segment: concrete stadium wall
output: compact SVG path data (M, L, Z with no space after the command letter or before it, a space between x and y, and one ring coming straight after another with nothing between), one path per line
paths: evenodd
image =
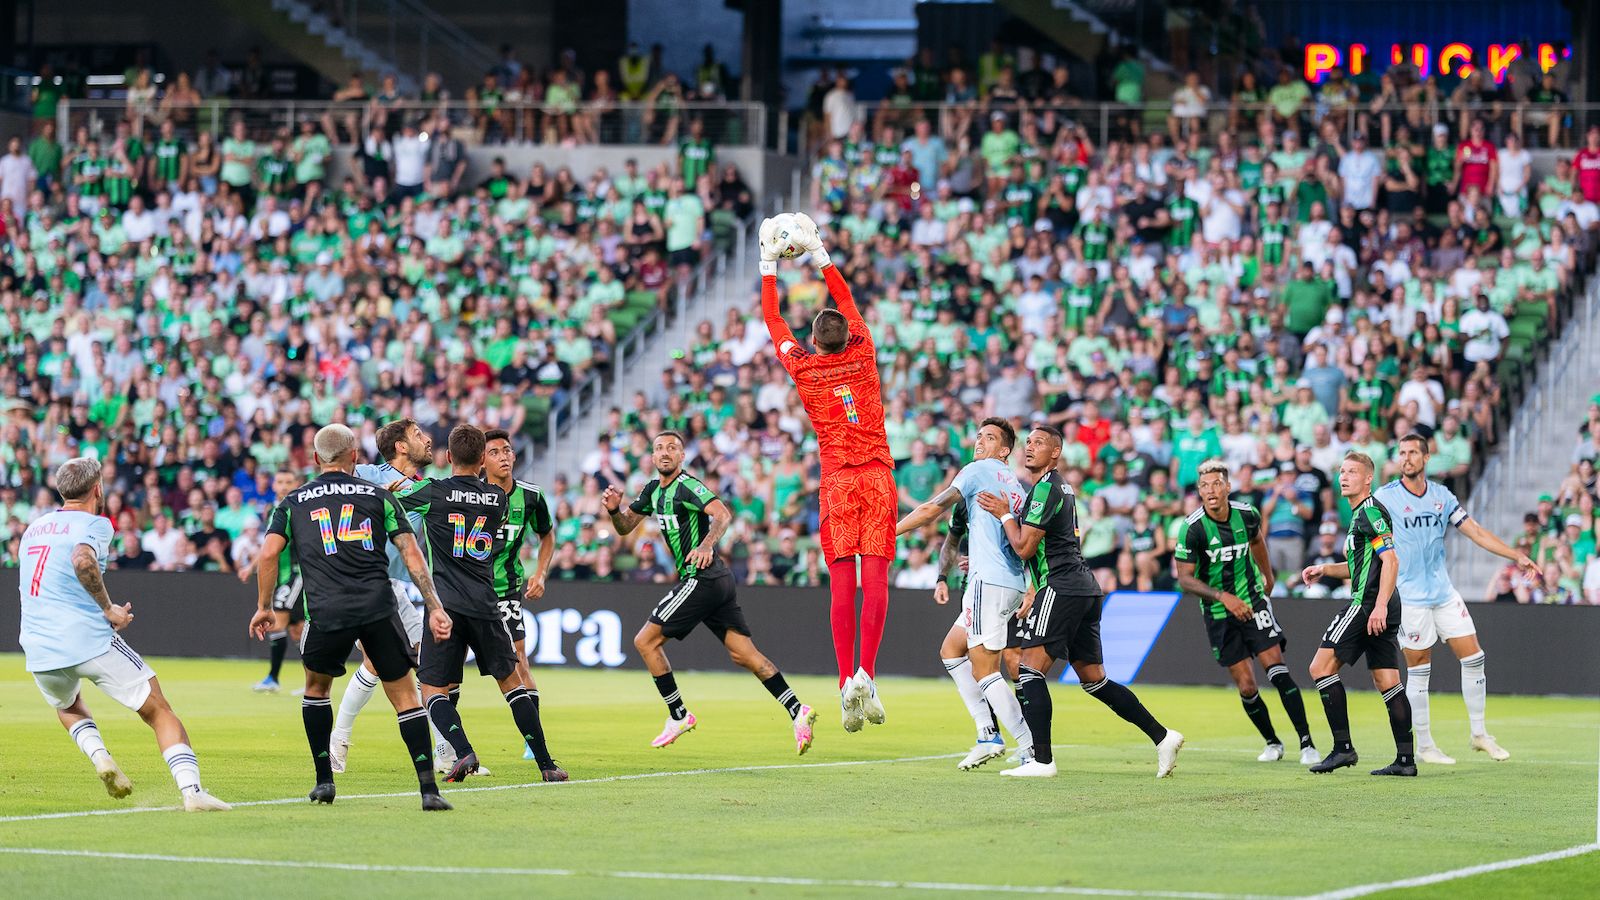
M255 606L255 587L223 573L109 573L106 580L116 602L132 602L135 620L125 633L131 645L146 655L266 658L266 646L246 637L246 626ZM1577 607L1475 605L1472 610L1488 655L1495 693L1600 695L1600 664L1593 651L1600 643L1600 610ZM631 639L668 586L620 584L551 583L545 604L527 611L533 666L640 667ZM1168 595L1122 594L1108 600L1104 637L1111 676L1138 683L1227 685L1229 680L1212 659L1197 605ZM798 674L833 674L827 593L811 589L746 587L739 596L758 645L785 671ZM937 648L960 608L933 605L928 592L895 591L879 669L886 674L942 677ZM1308 682L1305 671L1327 624L1344 604L1337 601L1294 601L1275 607L1290 642L1286 658L1304 687ZM676 669L725 670L731 666L722 648L706 631L667 648ZM16 607L7 602L0 617L0 652L18 652ZM1459 688L1458 666L1437 665L1432 688L1451 693ZM18 570L0 570L0 596L18 597ZM1359 687L1365 679L1355 674L1349 683Z

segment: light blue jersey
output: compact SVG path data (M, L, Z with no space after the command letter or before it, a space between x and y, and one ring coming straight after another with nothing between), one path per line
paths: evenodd
M112 524L107 518L80 511L57 510L41 517L27 528L20 543L21 642L28 672L41 672L72 667L108 653L115 633L95 599L79 582L71 559L78 544L92 547L102 572L106 566L113 534Z
M354 471L355 476L371 483L386 487L397 480L408 481L414 480L386 462L375 464L358 464ZM388 574L391 579L403 581L408 584L412 583L412 578L399 550L392 541L387 543ZM421 514L407 512L407 519L414 533L418 535L423 535Z
M1403 605L1437 607L1449 602L1456 592L1449 579L1445 560L1444 539L1447 526L1458 526L1468 518L1454 494L1446 487L1430 480L1421 496L1414 494L1397 479L1384 485L1373 493L1376 498L1390 514L1396 549L1400 562L1397 589Z
M968 580L1019 590L1027 589L1023 562L1011 546L1001 522L977 503L977 495L986 491L1007 499L1015 514L1020 515L1025 505L1028 492L1005 463L997 459L986 459L972 462L960 470L953 484L964 498L969 525Z

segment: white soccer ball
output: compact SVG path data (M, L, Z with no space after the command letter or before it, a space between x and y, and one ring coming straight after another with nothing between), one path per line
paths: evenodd
M762 247L771 257L787 260L797 258L806 252L806 246L817 244L817 229L810 217L800 213L781 213L768 219L763 223L759 239Z

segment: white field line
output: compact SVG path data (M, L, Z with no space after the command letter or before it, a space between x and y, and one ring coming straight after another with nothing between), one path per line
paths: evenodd
M1574 857L1600 850L1600 843L1590 843L1561 850L1513 859L1461 868L1438 873L1393 881L1360 885L1312 895L1300 900L1346 900L1387 891L1431 885L1479 875Z

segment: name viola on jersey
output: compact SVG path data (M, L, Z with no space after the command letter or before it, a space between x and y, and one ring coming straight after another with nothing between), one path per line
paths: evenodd
M502 494L491 492L484 492L468 491L456 489L451 491L447 498L448 502L457 503L463 503L500 506Z
M330 482L314 484L298 491L294 495L297 502L301 502L331 495L362 495L371 496L376 495L377 486L365 483Z

